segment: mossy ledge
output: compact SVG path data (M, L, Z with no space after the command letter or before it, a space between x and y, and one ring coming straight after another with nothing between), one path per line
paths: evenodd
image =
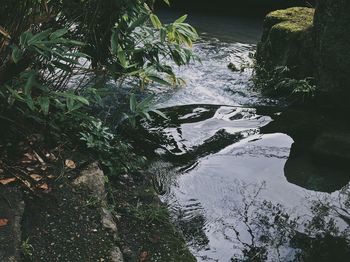
M262 41L258 44L257 55L257 65L263 67L267 70L270 71L277 67L284 66L289 68L293 77L297 79L302 79L313 75L313 38L312 33L314 10L315 9L303 7L294 7L283 10L279 10L269 13L264 20Z
M264 28L270 28L273 30L282 30L293 33L294 32L298 32L307 31L313 24L314 8L297 7L293 7L284 10L280 10L274 11L268 14L265 19L264 24Z

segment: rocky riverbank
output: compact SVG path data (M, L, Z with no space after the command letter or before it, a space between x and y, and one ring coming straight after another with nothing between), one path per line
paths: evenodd
M26 261L108 261L114 262L131 261L195 261L181 235L172 224L167 210L159 200L150 180L142 175L126 175L120 178L113 179L113 186L107 182L103 172L95 162L76 175L63 180L57 179L51 180L49 189L39 194L32 194L22 190L12 182L5 185L0 182L0 238L1 242L0 251L0 260L5 262Z

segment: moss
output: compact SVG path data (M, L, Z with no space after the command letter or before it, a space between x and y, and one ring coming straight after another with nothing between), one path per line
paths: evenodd
M310 28L313 24L314 10L313 8L298 7L294 7L283 10L279 10L269 13L266 17L265 23L270 24L273 29L277 29L292 32L297 32L304 31Z

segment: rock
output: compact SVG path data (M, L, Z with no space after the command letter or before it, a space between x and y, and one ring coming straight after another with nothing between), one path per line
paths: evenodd
M115 249L111 251L111 261L114 262L123 262L124 260L123 261L123 257L122 253L118 247L115 248Z
M94 162L96 163L91 164L88 168L83 171L82 172L80 176L73 181L73 185L77 186L78 187L85 187L101 200L105 200L105 182L104 175L103 171L99 168L98 163Z
M20 261L21 247L22 243L21 238L21 223L24 210L24 203L21 192L17 189L13 188L8 188L1 186L0 189L0 219L6 219L7 225L0 226L0 261L5 262L13 262Z
M240 71L240 70L235 64L231 62L231 63L228 64L228 67L231 71L236 72Z
M339 163L343 163L345 164L349 163L350 159L350 133L345 133L329 132L321 135L317 137L313 146L312 150L314 154L324 160L331 161L335 161Z
M314 78L316 82L318 98L320 98L320 104L328 104L335 108L350 110L348 103L350 99L350 15L350 1L346 0L318 0L315 9L298 7L275 11L267 15L264 22L264 27L262 39L257 48L257 76L259 79L259 67L262 68L260 75L264 76L263 72L271 72L277 67L286 66L291 70L288 77L296 79L302 79L310 77Z
M116 238L117 232L117 226L110 211L106 208L107 206L104 173L99 167L97 162L95 162L82 172L80 176L74 180L73 184L77 187L87 188L90 191L100 200L99 207L100 212L101 216L101 222L104 228L108 229L109 231L114 233L114 237ZM123 262L123 257L121 252L118 247L114 247L111 251L110 255L111 261L116 262Z
M259 65L264 67L266 70L271 71L278 67L282 67L286 66L290 69L290 73L293 78L302 79L313 75L313 23L314 9L302 7L294 7L283 10L279 10L269 13L265 18L264 22L262 39L258 45L256 58Z
M350 0L318 0L316 7L314 23L315 37L316 46L315 47L317 53L315 66L316 68L316 77L319 88L324 93L329 103L329 97L334 102L332 103L349 109L350 91L350 5Z

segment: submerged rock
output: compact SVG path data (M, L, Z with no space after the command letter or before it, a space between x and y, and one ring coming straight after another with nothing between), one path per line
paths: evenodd
M236 72L240 71L240 70L234 63L230 63L229 62L228 67L231 71Z
M279 10L269 13L264 20L262 41L258 44L257 55L257 62L259 66L263 66L267 70L273 70L277 67L288 67L291 71L291 75L298 79L309 77L313 75L313 37L312 33L313 23L314 9L302 7L294 7L283 10Z

